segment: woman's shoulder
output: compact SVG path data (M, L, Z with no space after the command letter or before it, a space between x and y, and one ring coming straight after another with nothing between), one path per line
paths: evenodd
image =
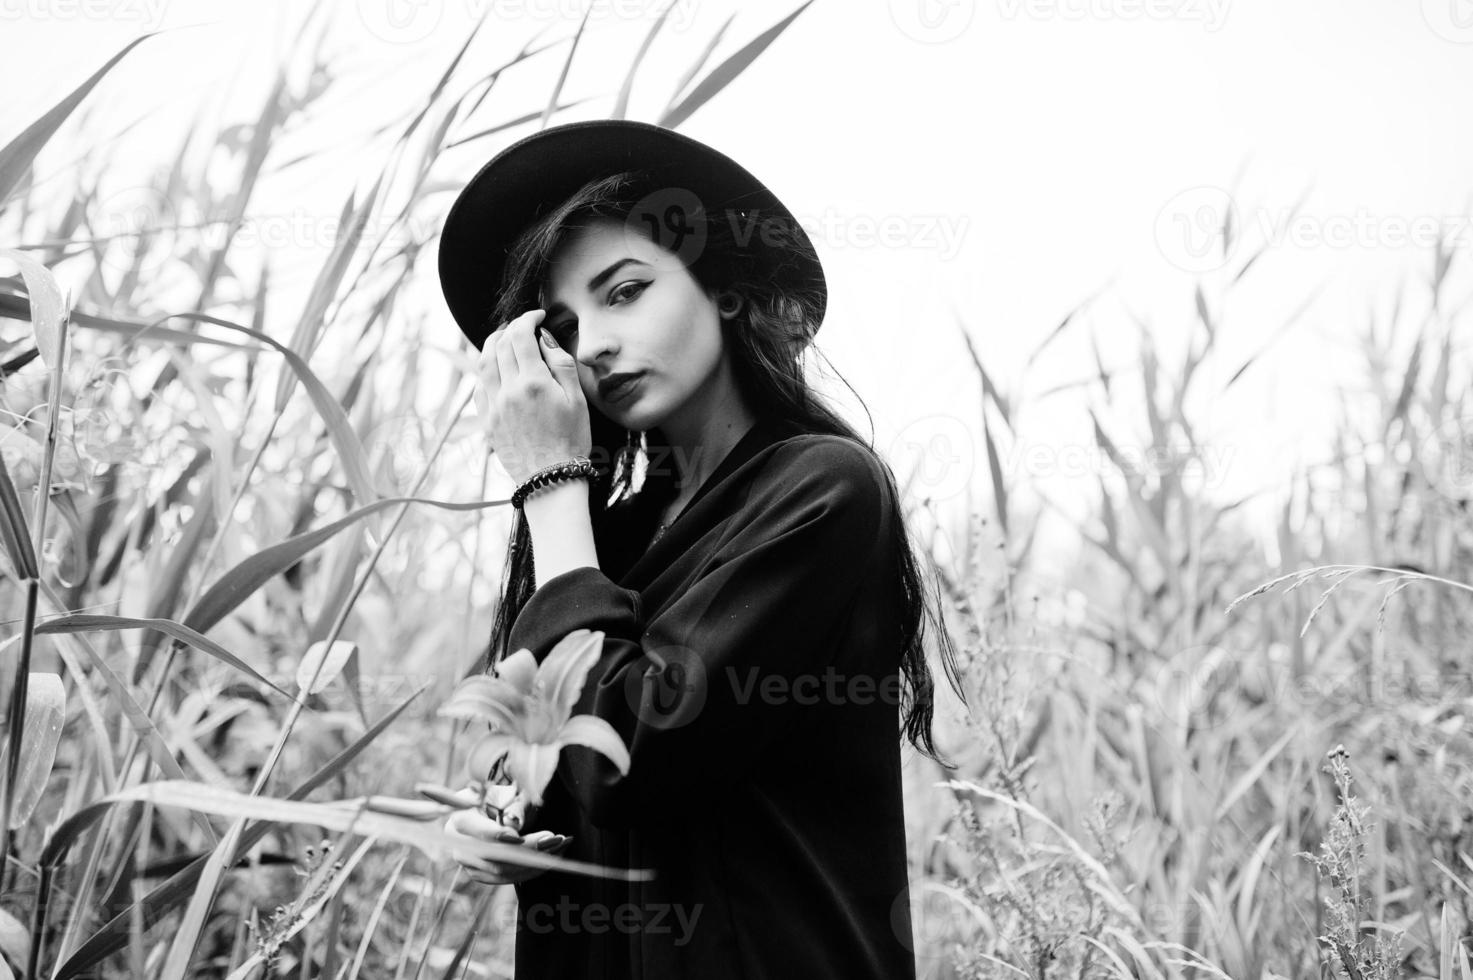
M893 486L887 465L871 447L853 438L836 434L803 432L789 435L773 444L770 457L764 469L764 477L774 486L811 488L861 498L875 507L893 502L891 491Z

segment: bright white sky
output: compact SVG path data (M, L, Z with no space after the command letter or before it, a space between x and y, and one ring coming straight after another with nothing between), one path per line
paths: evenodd
M980 390L951 310L959 311L993 379L1019 408L1016 479L1092 446L1088 405L1126 447L1147 441L1137 396L1135 315L1154 326L1164 363L1178 364L1193 321L1192 291L1199 273L1222 326L1220 366L1203 374L1192 417L1214 445L1206 477L1225 500L1284 481L1290 465L1327 458L1333 381L1361 389L1354 346L1373 312L1383 332L1399 279L1408 278L1410 309L1422 309L1432 249L1397 230L1432 222L1467 250L1473 150L1466 93L1473 92L1473 2L1465 0L817 0L739 81L680 128L736 158L769 184L818 235L832 293L822 346L873 411L877 444L903 469L897 436L959 445L964 467L934 474L933 493L951 504L988 499L977 416ZM170 29L135 49L91 97L85 135L74 121L42 161L41 176L73 166L84 150L147 116L88 164L122 175L168 165L193 114L236 122L254 118L281 52L296 35L307 4L197 0L0 0L0 27L6 48L0 138L15 134L142 30ZM493 13L470 58L480 71L505 59L538 30L570 38L586 0L347 0L336 5L329 43L343 72L333 92L270 158L316 157L267 179L258 193L264 208L334 219L352 188L364 193L383 168L390 140L370 135L422 99L483 8ZM716 56L723 57L797 6L788 0L684 0L651 50L631 103L631 117L654 120L679 74L729 14L739 11ZM564 97L597 97L554 121L606 116L630 58L662 2L599 0ZM1273 247L1223 304L1223 274L1188 223L1219 212L1230 189L1246 234L1233 268L1307 192L1296 234ZM566 51L565 43L515 71L475 118L487 125L543 105ZM1091 330L1107 366L1125 369L1123 401L1037 394L1092 372ZM1099 494L1093 466L1040 481L1051 498L1077 512ZM463 180L508 139L455 150L437 164L436 179ZM421 262L423 307L446 348L460 340L437 301L431 250ZM1108 286L1083 317L1023 376L1024 360L1067 312ZM306 291L326 246L295 263L274 261L279 287ZM1268 358L1224 398L1209 397L1239 362L1282 333ZM1321 299L1291 332L1281 326L1317 287ZM1455 262L1449 310L1469 297ZM292 325L290 303L276 302L281 333ZM1268 514L1282 497L1264 494Z

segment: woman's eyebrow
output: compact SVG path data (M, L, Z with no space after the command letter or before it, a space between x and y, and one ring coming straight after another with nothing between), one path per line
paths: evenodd
M600 272L591 277L586 286L587 291L591 292L599 288L605 281L626 264L632 263L644 265L648 264L633 257L627 256L617 260ZM559 301L555 301L546 308L546 317L550 318L558 313L566 311L566 305Z

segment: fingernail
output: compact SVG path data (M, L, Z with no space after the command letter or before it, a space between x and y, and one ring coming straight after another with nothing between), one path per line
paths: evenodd
M558 345L548 332L544 331L539 331L539 334L544 345L549 348L556 348Z

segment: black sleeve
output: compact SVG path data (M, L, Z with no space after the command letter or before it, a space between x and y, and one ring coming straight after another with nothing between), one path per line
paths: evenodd
M801 437L779 446L749 496L742 516L752 515L722 547L699 579L657 616L646 623L638 592L620 587L597 568L585 566L552 577L533 592L512 626L509 650L530 649L539 663L567 633L582 628L604 632L601 656L591 670L572 714L594 714L609 722L630 749L631 763L626 777L600 753L577 745L563 747L556 774L595 826L610 828L679 818L679 801L717 790L741 777L775 744L802 705L793 696L763 698L763 682L789 693L797 676L820 676L839 652L835 649L877 539L887 501L878 462L865 449L839 437Z

